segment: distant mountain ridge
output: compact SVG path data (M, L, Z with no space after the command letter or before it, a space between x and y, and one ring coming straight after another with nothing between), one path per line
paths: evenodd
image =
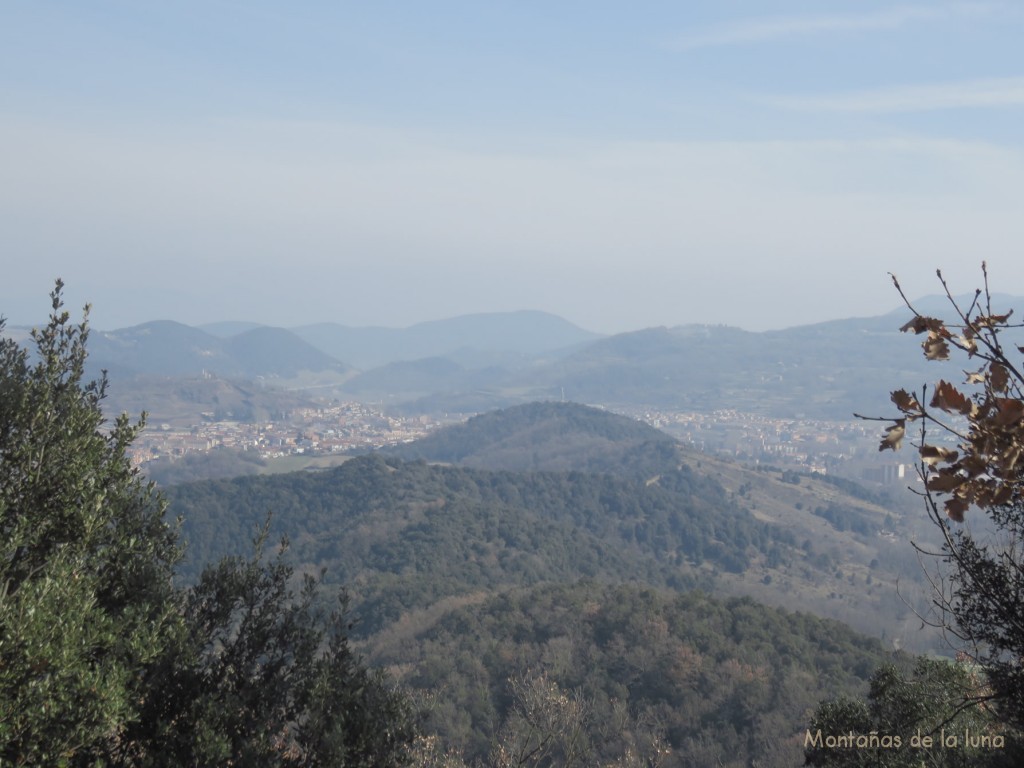
M419 323L406 328L362 327L349 327L333 323L324 323L293 328L297 335L324 351L361 369L367 369L394 362L436 357L452 357L469 350L499 351L519 355L537 355L597 340L601 335L583 329L557 316L544 312L523 310L515 312L481 313Z
M258 328L265 327L265 324L261 323L246 321L222 321L220 322L209 323L196 326L201 330L214 336L221 338L228 338L235 335Z
M543 355L560 354L602 337L556 316L538 310L475 314L416 324L407 328L349 327L330 322L286 329L248 321L226 321L195 327L166 319L108 331L92 330L91 361L115 375L194 375L206 370L224 376L247 376L288 375L301 370L328 371L368 370L390 364L436 359L434 365L416 366L434 376L439 364L444 368L489 369L500 371L503 364L521 365ZM4 334L26 344L29 328L5 328Z
M892 389L914 389L933 378L937 369L920 354L920 339L899 330L911 313L904 307L881 316L831 321L759 333L717 324L650 328L607 336L590 333L556 316L532 311L479 314L422 323L406 328L354 328L328 323L287 330L245 322L215 323L203 330L164 320L110 332L93 332L91 366L108 370L114 379L138 376L195 376L204 371L223 377L301 379L302 371L316 372L318 391L336 398L383 404L390 411L410 414L475 413L537 400L563 400L600 404L610 408L644 408L698 412L733 410L781 418L847 419L874 403L886 403ZM922 312L948 317L948 299L929 295L913 303ZM997 294L992 309L1002 312L1024 303L1022 299ZM8 328L3 333L25 340L26 329ZM289 387L310 385L308 377ZM956 298L966 308L971 296Z
M205 371L224 377L254 378L260 376L291 374L303 370L344 372L348 367L285 329L266 327L252 328L224 340L200 329L166 319L108 332L93 331L90 337L90 367L108 369L112 376L156 375L161 376L195 376Z
M636 407L699 412L734 410L786 418L847 418L870 402L887 402L890 389L917 386L935 372L919 354L919 340L898 331L901 324L885 318L841 321L769 332L751 332L727 326L689 326L651 328L598 339L561 356L535 360L532 364L503 370L452 369L439 379L432 370L404 365L399 376L384 368L366 372L353 381L352 395L382 401L406 412L476 412L536 400L561 400L601 404L610 408Z

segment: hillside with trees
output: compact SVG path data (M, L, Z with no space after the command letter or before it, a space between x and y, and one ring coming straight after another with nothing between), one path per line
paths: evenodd
M368 455L323 472L234 478L174 486L166 490L171 512L184 518L183 534L189 545L183 572L186 576L211 558L236 553L269 514L272 536L288 535L297 565L308 570L327 566L329 581L348 585L367 628L373 630L409 611L454 595L543 582L592 578L617 581L639 579L655 584L688 587L712 577L715 571L742 572L768 552L781 562L812 559L792 535L760 521L729 501L721 487L684 466L661 475L657 482L578 472L502 472L433 465Z
M586 582L536 586L468 600L440 616L420 615L389 627L365 643L372 661L386 665L401 682L430 701L425 727L469 761L486 758L512 714L515 682L539 675L586 703L585 742L595 764L607 764L631 747L641 752L655 742L669 749L659 764L666 766L796 765L801 761L806 715L823 697L862 694L874 669L890 657L879 642L860 636L838 623L772 609L748 599L719 600L699 591L669 592L634 583L615 586Z
M912 549L900 550L892 531L918 535L902 515L855 483L765 467L747 468L685 449L665 434L633 419L573 403L543 402L481 414L465 423L437 430L424 439L349 461L349 466L289 477L234 478L167 489L175 511L185 516L185 537L192 543L184 572L218 553L236 552L270 512L275 532L292 537L296 556L310 568L326 563L330 580L361 584L357 606L372 613L382 600L378 584L414 584L390 615L428 593L437 569L446 572L436 596L501 584L521 585L554 578L646 578L657 584L717 584L716 588L794 610L810 610L920 649L910 608L895 595L894 582L902 578L905 596L921 577ZM415 557L415 568L387 560L399 552ZM475 549L466 549L470 538L479 538Z

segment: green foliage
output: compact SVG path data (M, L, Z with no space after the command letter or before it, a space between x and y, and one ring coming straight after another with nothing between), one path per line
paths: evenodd
M179 637L177 646L150 673L151 684L164 695L152 701L128 736L147 747L143 765L168 765L165 755L173 755L173 764L271 766L403 766L414 734L413 715L408 703L381 675L367 670L349 647L346 602L328 614L318 603L318 580L306 574L298 595L293 593L294 572L284 559L285 541L272 561L264 562L262 536L251 558L226 558L204 570L198 584L188 591L183 613L187 631Z
M22 765L56 764L75 755L115 752L122 728L135 717L147 693L138 673L166 648L166 633L176 620L170 582L177 553L175 532L163 520L164 505L132 470L125 451L141 427L121 417L105 432L100 405L106 390L106 380L83 382L88 332L86 322L74 327L62 308L59 281L52 295L53 314L46 329L33 332L35 359L11 340L0 340L0 762Z
M145 466L145 475L161 487L200 480L239 476L258 473L267 464L255 450L239 450L223 447L219 447L213 450L202 453L195 453L173 458L162 458L147 462Z
M524 732L516 685L541 675L577 704L585 703L584 734L575 741L593 755L587 765L608 764L628 752L647 753L659 742L672 751L662 764L747 766L755 757L767 765L795 764L801 755L806 712L825 696L841 692L860 693L872 671L886 656L880 644L834 622L768 608L748 599L719 600L699 592L674 594L639 585L606 586L587 582L570 585L546 585L510 591L466 603L429 622L410 616L371 639L372 661L405 671L402 682L433 700L425 726L439 735L442 744L461 748L468 760L487 758L506 737L499 723Z
M882 665L872 676L867 701L843 697L821 703L813 715L805 737L806 764L817 766L881 766L885 768L915 767L924 764L931 766L1002 766L1019 765L1022 754L1018 735L999 724L990 710L972 703L983 687L981 676L968 663L920 658L909 669L890 663Z
M407 764L414 731L410 706L381 676L369 672L350 648L345 611L325 612L319 608L318 580L306 577L296 595L293 569L279 555L269 562L263 557L261 537L251 558L225 559L204 570L196 585L184 591L173 587L173 569L178 558L177 531L164 522L164 500L131 468L126 451L142 424L132 425L124 415L106 429L100 406L106 392L106 379L84 383L88 325L72 326L62 308L58 281L49 326L34 333L35 358L10 340L0 341L0 765L217 766L398 766Z
M829 521L836 530L841 531L851 530L863 536L877 535L878 524L863 513L853 508L829 502L828 506L819 506L811 513L817 516Z
M275 513L273 534L289 536L297 562L313 568L327 566L330 578L351 585L363 631L376 631L404 613L449 596L510 585L591 578L636 579L674 587L694 586L704 564L735 573L745 571L754 552L789 551L795 544L792 534L757 520L734 505L716 482L676 463L652 483L630 477L564 472L500 472L402 462L375 455L354 458L341 466L321 473L237 478L167 488L171 509L182 516L193 563L239 553L238 545L271 508Z

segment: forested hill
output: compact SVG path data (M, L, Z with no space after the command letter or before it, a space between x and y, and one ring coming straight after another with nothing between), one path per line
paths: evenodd
M200 566L223 554L245 554L256 528L272 513L273 536L289 535L297 562L313 572L326 565L330 582L350 586L367 627L381 627L411 609L470 592L585 577L609 580L641 579L655 585L712 584L730 594L745 594L772 605L809 611L846 621L862 631L898 637L910 647L922 647L911 637L908 608L894 596L892 585L897 576L909 584L920 574L897 517L875 500L856 498L825 479L765 468L749 469L689 451L661 432L632 419L576 404L547 402L490 412L400 448L402 454L423 457L409 462L381 453L355 458L338 468L318 473L212 481L167 489L172 514L183 514L189 548L182 575L194 579Z
M640 421L599 409L574 403L554 402L535 402L477 415L463 424L447 427L412 443L388 449L387 453L408 460L421 459L431 462L452 463L475 468L514 470L575 470L589 472L635 473L653 475L676 467L675 441L672 437Z
M415 617L370 639L371 662L387 665L403 684L433 699L427 726L442 735L442 743L461 746L467 758L483 757L499 723L508 719L512 681L534 675L564 691L576 691L588 707L586 735L605 764L631 744L643 748L652 728L659 729L672 756L667 765L802 765L806 715L822 698L863 691L868 676L880 664L893 658L877 643L836 622L766 607L746 598L718 599L698 591L672 593L634 584L613 586L591 583L541 585L482 598L470 598L443 615Z
M488 414L404 448L422 459L407 461L380 453L358 456L331 470L199 482L166 489L171 515L182 514L189 555L182 576L193 579L200 565L227 554L246 555L253 535L271 513L271 540L287 534L298 572L314 574L326 567L327 583L347 588L358 621L353 634L368 659L432 702L427 726L470 759L483 755L513 713L514 679L543 697L562 689L587 701L589 742L610 755L647 743L659 729L677 764L797 764L802 754L801 730L816 702L841 693L858 693L884 656L881 645L833 622L778 610L750 600L707 596L713 591L741 592L778 604L800 594L795 603L848 610L846 592L856 589L877 610L878 568L866 565L880 542L870 505L847 509L839 488L827 487L828 507L800 509L823 492L817 480L726 468L713 460L688 457L670 437L631 419L572 404L539 403ZM516 470L470 468L469 463L520 468ZM866 532L848 531L849 516ZM779 487L791 495L768 502Z
M167 489L171 515L183 515L188 550L183 577L194 577L199 566L226 554L246 554L255 529L272 513L272 537L285 534L291 539L294 562L312 572L326 566L330 582L348 585L361 611L364 631L377 630L410 609L426 607L448 596L549 581L567 581L584 577L610 581L637 579L656 585L690 586L720 570L740 574L756 561L770 560L777 568L793 561L812 563L814 553L797 547L793 533L760 521L733 503L718 484L682 465L652 481L575 472L498 472L403 461L371 454L322 473L250 477L194 483Z

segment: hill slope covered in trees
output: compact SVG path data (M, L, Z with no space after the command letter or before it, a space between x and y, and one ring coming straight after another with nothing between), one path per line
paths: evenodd
M799 765L807 714L821 699L841 692L861 694L872 671L890 656L877 640L869 639L836 622L769 608L748 599L717 599L699 591L668 592L633 583L615 586L583 582L574 584L540 585L472 599L439 616L419 616L393 626L368 641L371 662L385 665L404 685L433 701L426 724L447 744L458 747L467 759L484 757L510 715L513 683L525 677L541 675L564 691L573 691L587 705L586 737L597 756L607 761L630 746L639 750L654 730L670 751L662 766Z
M656 584L691 585L716 569L741 573L760 552L775 552L780 561L806 557L792 536L757 520L728 500L720 487L683 466L652 483L608 475L547 472L511 473L412 463L370 455L327 471L200 482L166 489L171 513L183 515L187 541L186 573L215 557L243 552L252 533L272 511L271 533L291 538L293 559L305 569L328 568L328 581L348 585L368 627L376 629L410 609L421 608L443 598L479 590L588 577L606 580L642 579Z

